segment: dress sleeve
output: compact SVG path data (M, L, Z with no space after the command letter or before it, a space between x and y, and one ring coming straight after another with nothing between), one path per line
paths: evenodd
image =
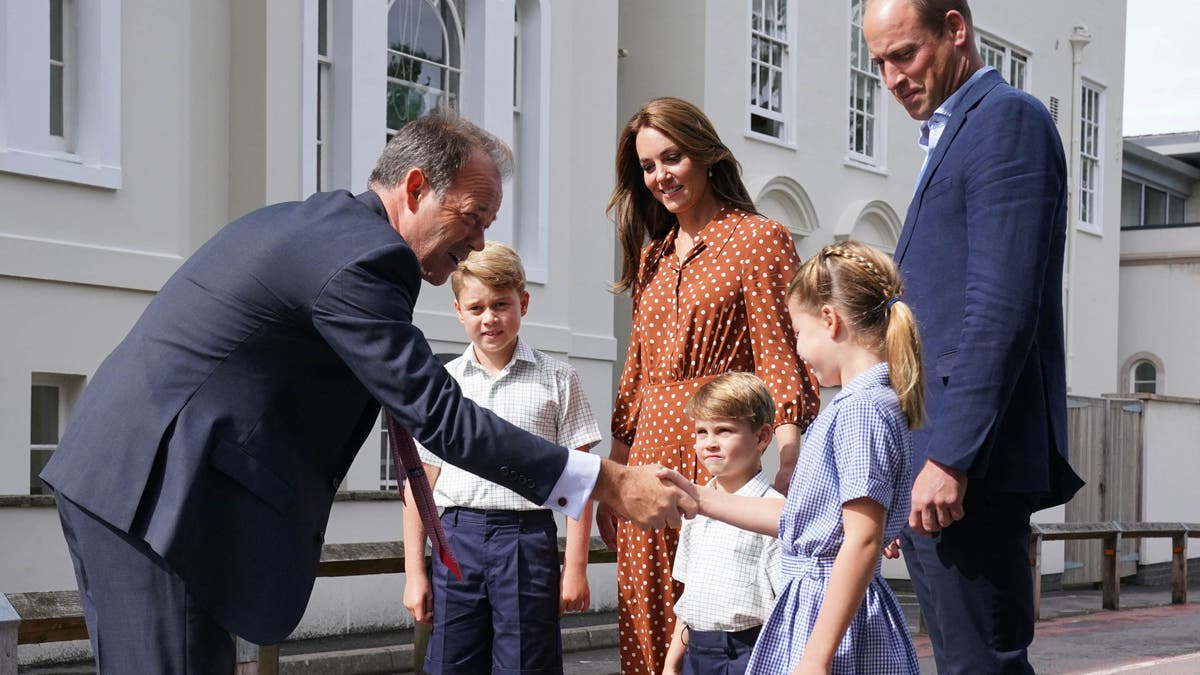
M768 386L776 405L776 425L793 423L805 430L818 413L820 401L816 386L816 378L808 365L796 355L787 308L786 289L799 262L792 239L785 227L774 221L759 221L761 231L759 255L743 263L742 289L755 366L755 374ZM759 216L747 216L755 220Z
M843 402L833 429L833 452L838 478L839 502L843 504L864 497L870 498L886 509L891 506L894 491L904 489L900 484L907 478L900 475L899 469L902 465L901 447L885 420L885 414L875 402L866 397L852 396Z
M640 288L634 292L630 339L624 366L616 397L611 423L612 438L632 447L634 441L640 406L640 392L643 373L641 360L642 346L642 335L639 329L639 296L641 292ZM645 267L649 247L643 249L639 266L639 279Z

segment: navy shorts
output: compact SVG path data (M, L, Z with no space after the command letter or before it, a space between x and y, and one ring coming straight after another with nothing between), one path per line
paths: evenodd
M559 618L560 576L556 524L551 511L488 511L451 507L442 514L442 523L461 569L463 580L456 579L439 560L434 562L433 579L434 627L427 647L425 670L431 675L494 673L563 673Z
M684 659L683 670L684 675L742 675L746 670L762 625L736 632L712 631L695 631L687 629L684 634L687 640L687 648Z

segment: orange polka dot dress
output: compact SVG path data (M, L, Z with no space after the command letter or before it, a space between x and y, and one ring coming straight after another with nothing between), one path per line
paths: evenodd
M642 249L640 288L635 292L631 339L612 420L612 437L630 445L629 465L662 464L701 484L710 477L694 456L693 424L684 412L684 405L699 386L716 376L729 371L753 372L766 383L776 403L776 424L795 423L804 429L818 412L819 400L813 375L795 354L785 299L787 284L799 262L791 237L780 223L727 206L701 230L682 264L675 252L676 229ZM684 587L670 577L679 531L668 529L646 532L623 520L618 527L619 628L623 674L660 674L674 625L673 605Z

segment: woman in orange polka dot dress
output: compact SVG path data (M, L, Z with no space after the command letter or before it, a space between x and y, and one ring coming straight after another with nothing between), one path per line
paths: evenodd
M701 484L710 478L695 458L692 422L684 413L684 405L701 384L727 371L753 372L767 384L777 405L776 434L782 456L775 486L785 490L797 457L801 432L817 414L819 403L814 377L793 350L784 290L799 260L787 228L757 214L740 176L740 167L703 112L680 98L660 98L649 101L626 125L617 144L617 186L608 204L623 251L624 268L615 290L631 292L634 307L631 338L612 421L612 459L632 465L662 464ZM674 625L673 606L683 587L670 576L678 539L678 530L642 531L601 505L596 514L602 537L618 551L619 626L623 674L660 674Z

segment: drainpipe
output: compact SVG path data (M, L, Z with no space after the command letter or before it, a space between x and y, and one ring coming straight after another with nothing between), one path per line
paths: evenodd
M1085 24L1076 24L1069 39L1072 51L1071 90L1069 111L1070 139L1070 153L1068 157L1068 206L1066 239L1067 255L1065 281L1065 319L1066 379L1068 393L1071 389L1074 354L1073 347L1076 285L1075 270L1080 189L1077 182L1080 171L1080 160L1079 155L1081 127L1079 120L1080 99L1082 90L1081 79L1082 49L1090 43L1092 37Z

